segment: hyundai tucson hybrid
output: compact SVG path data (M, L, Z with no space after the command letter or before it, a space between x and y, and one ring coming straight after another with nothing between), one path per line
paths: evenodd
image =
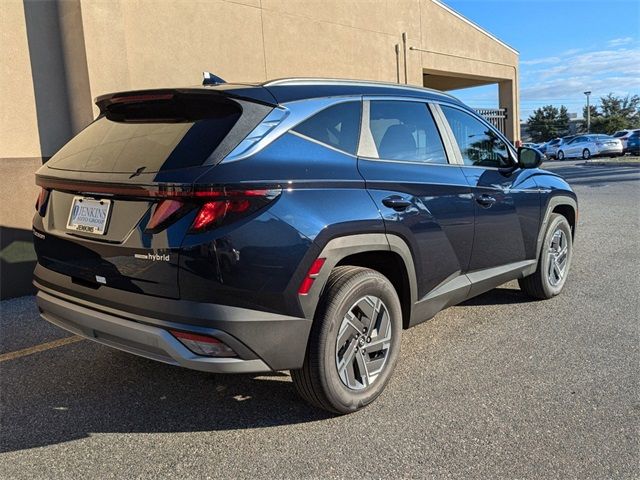
M539 168L543 155L530 148L515 149L503 135L472 110L450 95L422 88L380 83L317 79L284 79L253 85L216 83L196 87L114 93L97 98L100 115L36 172L39 194L32 228L38 261L33 277L42 318L69 331L105 345L170 364L216 373L250 373L289 370L298 393L312 405L337 413L353 412L372 402L384 389L398 361L402 331L434 316L437 312L516 278L525 294L545 300L561 292L569 271L578 212L576 196L563 178Z

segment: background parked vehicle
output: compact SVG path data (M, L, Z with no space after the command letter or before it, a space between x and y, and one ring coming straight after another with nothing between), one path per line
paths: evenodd
M635 130L627 139L626 148L626 152L635 155L640 155L640 130Z
M596 135L581 135L563 144L558 148L557 157L560 161L566 158L581 158L586 159L598 156L618 156L623 154L622 144L619 139L606 135L598 134Z
M550 142L547 148L546 153L547 157L553 159L558 159L558 152L561 148L563 146L577 136L575 135L571 135L560 138L555 139Z
M546 156L550 159L556 159L557 147L560 143L561 142L561 138L556 138L551 140L546 143L545 152Z
M539 144L537 148L540 152L548 156L547 154L548 146L550 142L544 142L540 144Z
M615 132L613 135L613 137L617 138L621 141L623 149L623 153L624 151L626 154L627 148L627 142L629 138L633 133L640 132L640 129L625 129Z

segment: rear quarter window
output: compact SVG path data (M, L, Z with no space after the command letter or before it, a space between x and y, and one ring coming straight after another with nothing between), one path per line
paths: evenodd
M292 131L322 143L351 154L355 156L357 149L359 136L361 113L361 102L351 101L331 106L317 113L313 116L295 127Z

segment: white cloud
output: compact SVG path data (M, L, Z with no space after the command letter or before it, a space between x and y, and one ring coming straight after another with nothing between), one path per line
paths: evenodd
M563 74L580 74L593 76L599 74L609 74L615 72L619 72L631 75L636 75L640 74L640 49L622 49L614 49L589 52L574 56L569 56L563 59L556 65L550 68L544 70L541 74L542 78L547 78Z
M559 61L560 61L560 57L553 56L551 57L547 57L529 60L525 60L520 62L521 65L535 65L548 64L555 63Z
M548 57L522 62L521 77L521 100L528 105L561 104L580 105L584 98L583 91L592 90L592 99L596 102L600 97L612 92L618 95L636 94L640 93L640 48L628 44L634 40L630 37L610 40L604 49L588 51L574 49L563 52L556 57ZM550 60L557 57L557 61Z
M583 51L585 50L582 48L573 48L571 49L570 49L563 51L561 55L564 56L569 56L574 55Z
M607 43L608 46L612 47L626 45L633 42L635 38L631 37L621 37L623 38L618 38L610 40Z

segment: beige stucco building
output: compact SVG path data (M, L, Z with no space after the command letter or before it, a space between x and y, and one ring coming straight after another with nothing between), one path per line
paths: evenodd
M33 175L36 169L74 134L92 120L97 111L91 99L111 91L198 84L203 70L209 70L231 82L257 82L286 76L312 76L378 80L413 84L448 90L494 83L499 84L499 106L507 109L506 135L515 140L519 137L518 84L518 52L436 0L64 0L3 0L0 4L0 182L0 214L2 298L25 292L34 258L30 243L30 225L36 193Z

